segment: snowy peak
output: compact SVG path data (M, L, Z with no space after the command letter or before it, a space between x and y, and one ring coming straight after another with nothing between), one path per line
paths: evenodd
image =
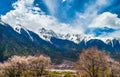
M115 51L120 50L120 39L107 37L108 38L104 37L95 37L95 36L91 34L92 35L88 34L90 35L78 34L69 33L67 34L62 34L54 32L54 30L52 30L44 28L40 28L38 29L39 31L35 33L36 32L30 33L33 32L25 28L21 25L17 24L19 25L16 25L16 27L14 26L13 28L13 25L11 29L18 33L19 33L20 36L25 36L26 38L30 38L28 39L33 41L31 42L39 42L39 40L36 41L36 39L40 39L50 44L51 45L53 45L59 48L61 48L61 44L58 43L62 43L63 47L66 46L71 46L67 48L67 47L65 48L70 49L72 47L71 43L75 45L76 48L76 46L80 46L84 48L85 48L93 46L97 46L101 48L101 49L105 49L109 51ZM6 29L8 25L9 27L9 25L2 23L4 22L0 22L0 24L1 26L0 27L4 27L2 26L6 27ZM53 37L54 37L54 39L50 39ZM36 35L37 37L37 38L35 37ZM5 24L4 25L3 25L1 24ZM73 47L74 49L74 45Z
M41 28L40 30L39 28L39 33L41 34L39 34L41 38L47 41L50 41L52 36L53 37L60 39L72 41L76 43L79 43L82 39L81 40L82 36L83 35L77 34L73 34L67 33L69 34L63 34L55 33L54 31L45 29L46 28Z
M64 39L75 42L76 43L78 43L83 40L84 36L80 34L69 34L71 33L64 35L63 34L62 39Z
M72 34L70 33L66 34L62 34L56 33L52 30L48 30L44 28L40 28L42 29L39 29L39 36L43 39L47 41L50 41L52 36L53 37L60 39L72 41L75 43L77 43L77 44L84 40L87 41L91 39L93 37L91 35L87 35L87 36L80 34Z
M45 29L46 28L43 28L39 29L39 36L43 39L47 41L50 41L51 37L57 37L57 35L54 31Z
M37 33L35 32L39 37L46 41L50 42L51 44L51 38L53 37L64 40L68 40L73 42L77 44L78 44L83 41L84 41L85 44L87 44L87 42L93 39L93 40L96 39L100 40L106 44L111 45L113 47L115 42L114 41L114 40L118 40L118 41L120 45L120 38L106 37L108 38L104 37L95 37L94 35L90 34L89 35L83 34L74 34L72 33L62 34L54 32L54 30L52 30L44 28L40 28L40 30L39 28ZM18 24L14 26L10 26L18 33L21 34L21 30L24 30L32 41L34 41L33 36L31 36L31 33L30 35L29 30L22 26L23 25ZM1 21L0 20L0 24L5 25L5 23Z
M18 33L22 35L22 31L24 31L27 35L33 41L34 40L33 37L30 34L29 30L24 27L21 24L17 24L15 26L9 26L12 27L14 31L16 31ZM4 23L4 22L3 22ZM5 25L5 24L4 25Z
M47 34L53 36L57 36L55 32L51 30L47 30L44 28L40 28L42 29L39 29L40 34Z
M69 33L67 34L62 34L56 33L52 30L48 30L44 28L40 28L42 29L39 29L39 36L43 39L47 41L51 42L50 39L51 41L51 37L53 37L64 40L68 40L73 42L77 44L78 44L82 41L86 42L84 43L86 44L89 40L94 39L92 40L96 39L100 40L106 44L112 44L110 45L114 46L114 44L113 40L115 39L116 40L120 40L120 39L113 38L107 37L109 38L101 37L103 38L99 37L95 37L95 36L91 34L92 35L88 34L90 35L76 34ZM120 41L119 42L120 44Z

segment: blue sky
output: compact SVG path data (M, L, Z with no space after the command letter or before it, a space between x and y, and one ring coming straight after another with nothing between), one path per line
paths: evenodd
M46 4L47 0L34 0L34 3L32 3L36 6L40 7L42 10L43 11L47 14L52 15L56 17L61 21L67 21L67 19L69 23L69 19L74 19L76 15L75 16L76 12L80 12L81 13L85 12L86 8L92 5L94 5L97 0L67 0L64 2L61 0L50 0L48 4ZM100 14L104 12L108 12L115 13L119 16L117 17L120 17L120 1L118 0L106 0L108 1L106 5L104 6L100 6L96 7L101 9L98 10L98 14ZM18 0L0 0L0 13L1 15L5 14L11 10L15 9L12 7L12 5L13 3L17 1ZM54 6L51 7L47 6L50 4ZM55 12L52 11L51 8L55 8L54 10ZM105 0L100 0L103 1Z
M34 24L38 25L34 27L47 27L45 28L56 30L56 32L61 32L62 29L62 31L63 33L70 32L78 32L88 34L93 34L96 36L100 36L102 37L106 35L109 36L119 36L115 34L116 32L119 33L120 31L120 0L20 0L0 0L0 11L1 19L5 22L11 25L15 25L19 23L23 20L25 21L24 24L21 24L25 27L28 28L33 31L38 29L32 29L35 28L31 25ZM34 22L30 24L28 23L32 20L27 21L25 20L27 15L32 18L35 22ZM61 28L58 30L55 28L59 26ZM39 23L35 21L37 18L39 21ZM10 19L12 19L11 21L7 21ZM13 23L13 21L16 21L16 23ZM37 16L36 19L34 19L35 17L36 16ZM63 30L65 28L66 31ZM24 8L19 8L22 7ZM42 19L44 18L45 20ZM47 22L46 24L44 23ZM36 9L37 7L37 11ZM25 18L24 16L25 14ZM35 32L37 32L36 30ZM24 12L21 12L22 11ZM18 19L20 20L17 20ZM32 26L29 26L30 25Z
M35 0L34 4L35 2L35 4L39 4L39 8L40 6L41 8L46 14L50 14L56 17L61 21L69 22L69 21L74 19L76 15L76 12L83 13L85 12L87 8L93 5L98 1L99 2L98 0L65 0L64 2L61 0L54 0L50 1L46 0ZM120 16L120 1L118 0L101 0L101 5L96 6L95 8L96 8L100 9L98 10L98 14L100 14L104 12L109 12L118 14L119 18ZM105 5L104 6L104 1L106 1ZM97 11L93 9L92 11ZM50 9L53 8L54 8L54 10Z

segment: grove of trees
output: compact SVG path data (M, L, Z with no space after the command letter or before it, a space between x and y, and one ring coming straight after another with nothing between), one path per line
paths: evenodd
M4 72L4 77L41 77L43 74L44 72L45 74L46 68L47 70L51 61L49 57L41 55L39 56L14 56L9 59L5 62L0 64L0 69L2 72L3 74Z
M86 50L85 50L81 53L78 61L76 67L81 76L82 77L120 77L120 67L119 69L120 65L119 62L115 61L116 60L111 59L109 55L107 55L102 51L96 50L98 49L93 47L91 48L90 48Z
M117 57L119 57L116 61L103 51L101 51L94 47L82 51L76 64L76 73L68 72L66 72L60 73L48 71L50 70L51 59L47 56L42 55L36 56L13 56L6 61L2 63L0 63L0 77L120 77L120 56Z

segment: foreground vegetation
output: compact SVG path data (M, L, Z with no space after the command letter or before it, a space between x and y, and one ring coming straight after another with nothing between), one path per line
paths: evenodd
M102 51L100 51L95 48L89 48L89 49L82 51L82 52L79 57L78 62L77 60L75 67L74 65L74 69L76 69L76 72L62 72L50 71L51 59L47 56L42 55L36 56L14 56L10 58L6 61L0 64L0 77L120 77L120 59L118 59L118 61L113 60L109 55L107 55Z
M46 56L41 55L39 56L14 56L7 61L1 64L0 63L1 72L3 73L4 77L41 77L43 74L48 73L44 70L47 69L49 66L50 62L50 58Z
M79 74L80 72L81 77L120 77L120 62L118 61L116 61L109 57L111 56L107 55L102 51L100 51L93 47L94 48L90 48L82 52L79 59L77 63L77 67Z

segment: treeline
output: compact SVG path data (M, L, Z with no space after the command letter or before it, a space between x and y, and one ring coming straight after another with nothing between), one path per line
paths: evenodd
M110 57L109 55L102 51L96 50L98 49L93 47L86 50L83 50L79 57L78 61L76 63L75 68L77 72L75 73L64 73L66 74L62 73L65 75L56 75L56 74L49 71L50 69L51 59L47 56L42 55L36 56L14 56L10 58L6 61L0 64L0 77L120 77L120 61L119 61L120 59L118 59L118 61L115 60Z

